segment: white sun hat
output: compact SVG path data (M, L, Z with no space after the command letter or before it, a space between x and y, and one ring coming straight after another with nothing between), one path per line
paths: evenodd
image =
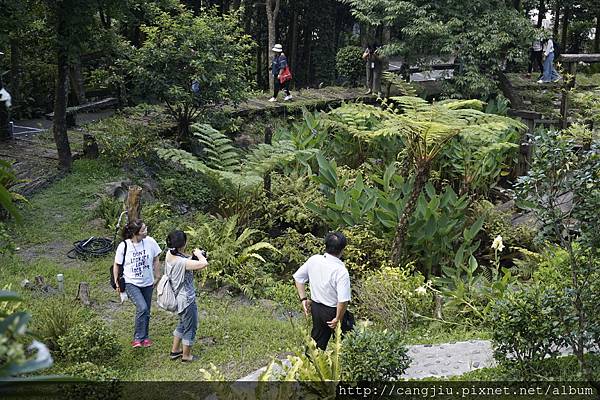
M281 44L275 44L273 48L272 47L272 51L277 52L283 52L283 49Z

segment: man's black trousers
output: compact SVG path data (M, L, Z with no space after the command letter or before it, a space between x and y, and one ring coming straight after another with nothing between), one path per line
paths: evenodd
M318 348L325 350L329 340L334 331L326 323L334 319L337 311L335 307L330 307L313 301L311 304L311 310L313 326L311 332L311 336L315 341ZM352 315L349 311L346 311L343 318L341 326L342 332L344 333L352 329L354 325L354 319Z

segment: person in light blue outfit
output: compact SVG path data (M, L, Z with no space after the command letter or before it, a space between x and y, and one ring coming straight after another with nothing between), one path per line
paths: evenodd
M542 78L537 83L545 83L556 82L561 79L561 76L559 75L554 67L554 45L553 40L550 38L544 42L543 49L543 53L545 58L543 65L543 74Z
M196 292L194 281L193 271L203 269L209 265L204 253L197 248L192 252L193 257L184 253L187 243L187 237L184 231L176 230L170 233L166 239L167 247L170 249L165 258L165 273L169 278L176 296L177 304L177 311L180 318L179 322L173 333L173 343L170 355L171 360L175 360L181 357L181 362L188 362L197 360L197 356L192 356L191 350L195 340L198 322L198 311L196 303Z

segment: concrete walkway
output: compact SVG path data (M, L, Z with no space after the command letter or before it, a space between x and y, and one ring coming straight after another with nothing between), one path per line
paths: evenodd
M467 372L486 367L492 367L496 366L490 341L486 340L469 340L469 341L450 343L435 345L414 345L408 346L408 355L411 357L412 361L409 367L401 377L403 379L421 379L431 377L445 377L461 375ZM240 379L239 381L257 381L260 375L265 371L266 366ZM283 364L289 365L286 359ZM280 371L275 367L274 372Z
M497 366L496 365L490 340L469 340L469 341L450 343L435 345L416 345L408 346L408 355L411 357L412 361L409 367L401 377L405 379L421 379L431 377L445 377L461 375L467 372L480 368Z

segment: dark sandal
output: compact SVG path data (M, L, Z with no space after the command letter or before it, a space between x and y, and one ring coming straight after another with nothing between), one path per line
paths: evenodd
M180 357L182 357L183 351L178 351L180 352L171 352L170 355L171 360L175 360Z
M191 359L187 360L182 358L181 361L184 362L194 362L199 360L199 357L194 355Z

